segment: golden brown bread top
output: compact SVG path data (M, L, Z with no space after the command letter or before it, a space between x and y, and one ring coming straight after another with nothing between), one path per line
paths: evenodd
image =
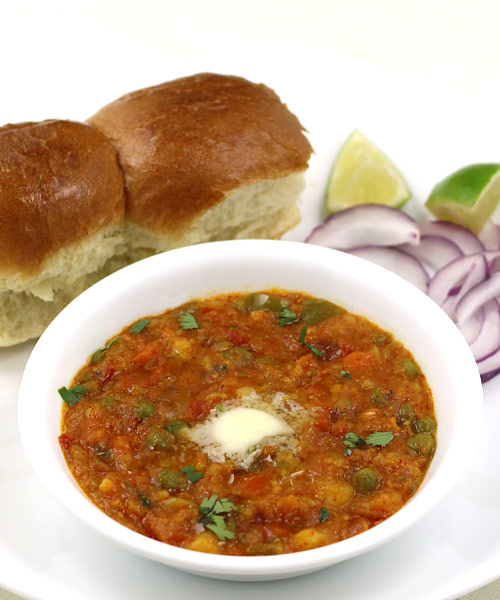
M306 169L312 149L298 120L269 88L238 77L209 74L200 74L129 93L104 107L88 121L108 137L118 151L120 163L124 172L128 219L143 227L159 233L180 231L205 211L224 199L232 190L265 179L273 179Z
M71 121L50 120L39 123L22 123L0 127L0 275L27 276L37 273L46 259L59 249L125 217L125 201L123 178L118 162L116 152L104 135L85 124Z

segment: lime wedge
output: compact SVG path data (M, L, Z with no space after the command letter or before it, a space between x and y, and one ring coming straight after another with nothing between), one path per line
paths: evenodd
M463 226L477 233L481 230L500 202L500 164L477 164L465 167L455 172L440 182L435 186L426 202L426 206L436 218L452 222Z
M387 157L362 134L354 130L338 153L329 178L325 198L326 209L329 214L361 204L373 203L398 208L402 207L411 195L410 190L399 172Z

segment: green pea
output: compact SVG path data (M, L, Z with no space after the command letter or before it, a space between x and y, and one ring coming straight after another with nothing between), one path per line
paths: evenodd
M378 475L373 469L369 468L364 468L355 472L353 476L353 483L357 491L361 493L367 493L373 491L377 487L378 483Z
M378 346L383 346L389 343L391 339L389 335L382 333L378 334L374 334L371 339Z
M115 400L113 397L109 396L105 396L99 400L99 402L106 410L110 410L113 406L115 404Z
M134 411L137 417L141 419L145 419L154 415L155 411L155 407L152 404L145 401L141 401L135 406Z
M304 311L301 317L301 320L308 325L315 325L331 317L346 312L342 308L332 303L322 299L316 299L304 302Z
M241 367L248 366L253 360L253 355L247 350L238 346L235 350L236 350L236 358L235 365Z
M414 452L418 455L428 458L431 456L434 450L435 446L434 438L431 435L423 433L419 433L412 437L407 440L407 446Z
M166 469L161 471L156 475L155 479L155 483L164 489L168 490L173 491L183 490L187 488L189 484L188 480L185 474L179 470L173 469Z
M260 293L252 293L246 297L245 304L247 308L250 312L258 310L271 311L278 311L282 308L283 304L282 299L278 297Z
M412 361L408 359L404 361L403 365L405 373L407 376L412 378L415 377L420 374L420 368Z
M413 422L415 416L415 411L412 402L403 402L399 408L399 416L402 422L407 421Z
M151 431L148 435L146 439L146 446L152 449L164 449L170 446L175 440L175 436L171 433L164 429L156 429Z
M378 407L386 406L389 402L393 394L391 389L379 387L372 393L371 398L374 405Z
M436 429L436 423L431 417L427 416L420 420L416 420L413 425L416 433L433 433Z
M238 312L242 313L246 312L246 306L245 299L243 298L239 298L233 302L233 306L238 310Z

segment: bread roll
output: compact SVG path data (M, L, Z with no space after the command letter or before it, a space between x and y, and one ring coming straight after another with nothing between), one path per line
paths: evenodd
M70 121L51 120L38 123L24 123L0 127L0 345L10 345L39 335L59 311L86 287L123 263L119 258L125 251L121 229L125 208L123 178L115 150L103 134L88 125Z
M295 204L304 186L304 173L312 150L298 120L269 88L236 77L202 74L133 92L101 109L87 124L58 120L10 125L0 128L0 347L39 336L56 314L85 288L117 269L144 256L184 245L220 239L279 237L301 218Z
M312 149L298 120L269 88L238 77L209 74L200 74L130 93L104 107L87 121L107 136L117 150L124 176L127 201L125 235L131 258L136 259L149 254L185 245L214 240L241 238L276 238L295 225L301 217L295 203L305 185L304 175Z

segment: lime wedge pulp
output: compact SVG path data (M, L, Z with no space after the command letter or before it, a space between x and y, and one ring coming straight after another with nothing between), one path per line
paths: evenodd
M455 172L440 182L435 186L426 202L426 206L435 217L442 220L450 221L456 224L461 225L477 233L481 230L500 202L500 164L475 164L463 168Z
M410 190L399 172L389 159L361 133L355 130L349 137L340 150L337 156L329 177L325 198L326 211L331 214L350 207L361 204L373 203L398 208L402 207L411 196Z

